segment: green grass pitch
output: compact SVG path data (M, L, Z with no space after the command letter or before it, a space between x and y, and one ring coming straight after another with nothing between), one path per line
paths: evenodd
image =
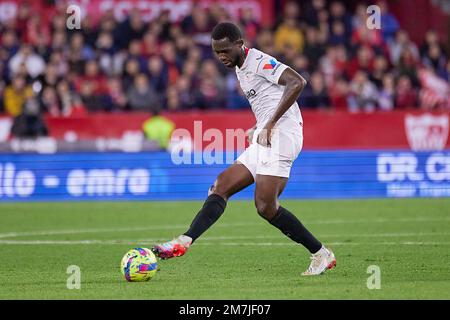
M258 216L251 201L230 201L225 213L219 221L199 239L185 256L159 262L160 270L151 281L142 283L127 283L119 271L120 260L128 249L138 246L150 247L153 243L170 239L185 231L202 202L91 202L69 203L0 203L0 299L450 299L450 199L401 199L393 200L299 201L282 201L319 239L334 250L337 258L337 268L317 277L300 277L309 264L309 254L303 247L296 245ZM69 275L66 268L71 265L79 266L81 271L81 288L69 290L66 285ZM379 266L381 273L381 288L369 290L366 283L371 274L367 272L370 265Z

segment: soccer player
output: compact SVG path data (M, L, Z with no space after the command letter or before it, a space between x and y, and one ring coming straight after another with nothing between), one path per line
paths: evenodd
M318 275L336 266L335 255L310 233L294 214L279 204L278 199L286 185L293 162L301 151L303 143L303 122L299 107L296 101L306 84L306 80L292 69L268 55L256 49L245 47L239 28L234 23L224 22L215 26L212 32L212 48L217 58L228 68L234 68L242 89L250 103L257 121L256 126L248 131L250 146L237 158L236 162L220 174L209 191L205 203L193 220L188 230L174 240L154 246L153 251L161 260L184 255L190 246L209 228L218 220L225 210L228 198L252 184L256 184L254 197L257 213L292 240L304 246L311 254L311 264L302 275Z

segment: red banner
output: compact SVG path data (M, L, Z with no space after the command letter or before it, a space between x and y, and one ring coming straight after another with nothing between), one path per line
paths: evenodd
M449 129L449 114L445 113L397 112L364 114L350 114L346 112L324 112L304 111L304 149L412 149L417 151L434 150L440 150L450 148ZM75 135L78 139L94 139L98 137L113 138L119 138L128 132L142 131L142 123L151 116L144 113L95 114L74 118L58 118L46 116L46 120L51 136L61 140ZM226 129L248 129L255 124L254 115L249 111L211 111L207 112L170 113L163 114L173 121L177 128L185 128L194 136L194 121L201 121L201 129L203 133L208 129L217 129L225 135ZM6 118L0 118L0 124L5 123Z

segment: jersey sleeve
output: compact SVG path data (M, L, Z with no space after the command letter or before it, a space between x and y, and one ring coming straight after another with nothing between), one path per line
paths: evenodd
M288 66L278 61L274 58L270 56L266 55L256 64L256 74L264 78L273 83L278 84L279 79L284 70L288 69Z

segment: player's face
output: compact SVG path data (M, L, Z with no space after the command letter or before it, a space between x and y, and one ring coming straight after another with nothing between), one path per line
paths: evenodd
M226 67L230 68L234 68L238 64L239 60L239 56L242 50L241 49L243 42L241 39L233 43L227 38L219 40L212 40L212 48L214 52L217 57Z

